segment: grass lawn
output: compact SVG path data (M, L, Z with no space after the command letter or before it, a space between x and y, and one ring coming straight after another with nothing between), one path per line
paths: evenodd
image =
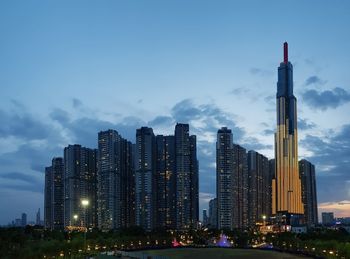
M240 258L246 258L257 259L255 258L264 259L283 259L302 258L306 257L272 251L245 249L208 248L181 248L179 249L150 250L139 252L145 255L154 255L165 256L172 259L184 258L199 259L213 258L217 259Z

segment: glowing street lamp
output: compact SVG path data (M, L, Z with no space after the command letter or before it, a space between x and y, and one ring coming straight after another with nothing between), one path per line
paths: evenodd
M83 199L82 198L81 203L83 207L87 207L89 204L89 200L85 199Z
M86 230L85 228L84 235L84 248L86 252L86 239L87 225L88 227L87 222L87 215L86 210L89 205L89 200L87 199L82 199L81 202L82 207L83 205L84 211L84 223Z
M266 224L266 215L262 215L263 223L264 228Z

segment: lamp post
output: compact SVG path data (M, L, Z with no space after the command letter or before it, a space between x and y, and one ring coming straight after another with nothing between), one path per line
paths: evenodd
M86 234L88 225L87 222L87 217L86 212L87 208L89 205L89 200L87 199L82 199L81 202L81 204L84 209L84 225L85 229L84 234L84 249L86 253Z
M79 215L75 214L73 215L74 223L75 227L77 224L78 216Z
M266 225L266 215L262 215L263 223L264 228Z

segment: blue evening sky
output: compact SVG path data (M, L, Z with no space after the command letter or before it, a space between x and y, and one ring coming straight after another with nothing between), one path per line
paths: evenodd
M298 101L299 129L299 156L316 164L319 207L321 211L333 211L339 216L350 216L350 206L337 204L350 199L350 77L349 69L350 15L350 1L187 1L53 1L14 1L0 1L0 209L0 224L6 224L25 211L32 220L39 206L43 212L44 167L49 165L52 156L63 156L63 147L69 144L79 143L88 147L97 147L97 131L113 128L134 142L136 127L152 126L156 134L172 134L176 122L190 123L191 133L198 135L198 155L200 166L200 208L207 208L209 199L215 197L215 145L217 129L223 126L232 128L235 142L249 149L254 149L269 157L273 157L273 133L275 129L275 101L277 68L282 59L282 43L288 40L290 57L294 67L294 91Z

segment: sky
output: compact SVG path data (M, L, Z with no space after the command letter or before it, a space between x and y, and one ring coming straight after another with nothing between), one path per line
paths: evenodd
M154 1L81 1L15 1L0 1L0 224L6 224L26 212L32 221L38 208L43 208L44 168L50 165L53 156L63 156L63 147L77 143L87 147L97 147L97 132L111 128L117 130L122 136L134 142L137 127L151 126L156 134L173 134L176 122L190 123L190 134L197 134L200 186L200 209L205 209L216 192L215 146L217 130L224 125L232 129L234 142L249 150L253 149L270 158L274 155L274 133L276 126L275 97L276 93L277 69L283 58L283 41L289 42L289 58L294 68L294 93L298 100L299 157L307 159L316 165L319 211L334 211L336 216L350 216L350 75L348 71L350 58L349 46L350 38L350 2L341 0L309 1L210 1L204 0Z

